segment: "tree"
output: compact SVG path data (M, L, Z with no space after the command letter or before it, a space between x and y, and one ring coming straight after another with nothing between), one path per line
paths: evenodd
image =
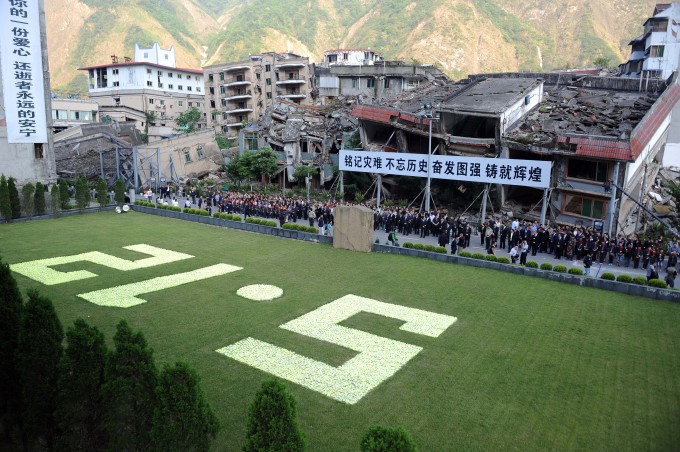
M102 388L104 381L106 356L107 352L103 334L95 327L91 327L82 319L77 319L72 327L69 327L66 333L67 346L60 364L56 417L58 436L57 443L58 449L66 451L78 450L91 451L100 449L105 440L104 427L105 408L103 403Z
M75 199L77 208L82 211L88 206L91 197L87 180L84 176L77 176L75 183Z
M96 189L97 196L97 200L100 206L100 208L106 206L109 202L108 192L108 188L106 183L102 177L99 178Z
M246 152L242 155L251 174L255 177L261 177L262 183L265 184L268 179L275 173L278 168L278 157L270 147L262 147L258 151L250 152Z
M296 420L296 401L288 392L285 386L278 380L272 379L264 382L249 409L247 425L247 434L244 452L267 451L305 451L305 442L304 435L300 430Z
M609 58L601 56L597 58L593 61L593 65L600 68L609 68L611 64L611 60Z
M36 215L45 215L45 186L41 182L37 182L35 186L34 203L34 209Z
M201 111L194 107L178 115L175 121L178 125L178 130L183 133L191 133L195 131L197 124L201 118Z
M392 428L387 428L379 426L375 426L370 428L362 440L360 447L361 452L415 452L418 450L416 445L408 433L402 427Z
M68 208L69 203L70 199L70 195L68 183L63 179L59 180L59 184L60 202L62 210Z
M28 219L32 218L34 211L34 203L35 189L34 185L30 183L26 183L22 188L22 202L24 210Z
M224 135L216 132L215 136L215 140L218 147L220 150L232 148L235 144L235 140L233 139L228 138Z
M166 365L160 374L158 386L156 390L158 401L154 414L151 436L155 448L165 451L209 451L211 439L215 438L219 428L217 420L206 400L199 384L200 380L196 372L186 364L178 362L172 367Z
M4 174L0 176L0 213L5 221L10 222L12 218L12 213L11 202L9 193L8 182Z
M27 449L40 448L52 449L55 426L53 414L56 407L57 393L58 367L63 351L62 347L63 331L51 301L32 289L28 294L28 300L23 310L17 350L18 372L22 387L21 395L22 401L21 411L25 438L28 440Z
M296 168L294 172L293 177L299 182L304 182L307 177L311 177L317 173L317 169L312 167L303 165Z
M116 204L123 204L125 201L125 186L123 180L120 178L118 178L115 183L114 186L114 200Z
M5 432L11 431L11 425L17 425L19 412L21 387L19 383L17 364L17 352L21 322L21 316L23 305L22 298L15 280L12 275L8 264L4 263L0 260L0 416L3 420Z
M225 165L225 169L228 176L230 178L239 186L244 179L248 179L251 175L250 169L247 165L245 159L241 155L237 155L232 158L230 162Z
M51 210L52 214L56 216L60 213L61 209L60 189L59 184L54 184L51 189Z
M145 339L141 332L133 333L128 324L121 319L114 337L115 351L109 354L106 365L105 383L103 387L104 403L107 408L106 429L110 450L147 450L151 448L150 434L157 397L155 391L158 378L156 368L153 361L153 352L148 347Z
M12 215L12 219L20 218L21 214L21 206L19 194L18 190L16 186L16 180L11 176L8 180L8 184Z

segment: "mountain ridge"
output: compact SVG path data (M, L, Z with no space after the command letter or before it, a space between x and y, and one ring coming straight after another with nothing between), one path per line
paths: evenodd
M386 59L401 59L408 63L434 63L452 78L461 78L470 73L525 70L550 70L560 68L589 66L598 57L608 58L614 66L628 57L628 41L641 34L643 22L651 13L656 2L648 0L556 0L549 2L533 0L237 0L50 0L46 5L48 45L53 87L70 92L86 92L85 74L75 70L79 67L110 62L110 55L131 56L136 42L145 47L158 41L164 49L174 45L179 66L197 68L211 64L248 59L248 55L265 51L289 51L309 56L311 61L320 62L324 50L343 47L371 48L383 54Z

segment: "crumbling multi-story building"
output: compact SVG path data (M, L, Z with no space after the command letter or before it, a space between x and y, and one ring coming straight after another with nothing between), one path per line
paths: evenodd
M630 224L635 204L614 187L620 186L630 194L640 197L662 163L672 127L673 109L677 114L680 89L677 79L661 93L639 91L639 83L635 80L560 73L538 74L490 74L474 76L448 96L431 96L429 102L439 120L433 121L432 146L439 153L447 155L476 156L552 161L551 187L545 190L513 186L499 186L500 203L515 202L528 206L546 205L549 219L558 223L592 225L594 220L604 221L608 230L624 229ZM429 151L430 130L421 98L418 103L401 102L390 105L357 105L352 112L358 120L365 149L398 152L425 153Z
M276 100L281 99L295 104L306 105L310 104L311 75L308 58L290 53L280 53L268 52L252 56L246 61L221 64L204 67L204 73L206 84L206 101L204 110L209 126L228 136L237 136L240 129L249 123L256 122Z

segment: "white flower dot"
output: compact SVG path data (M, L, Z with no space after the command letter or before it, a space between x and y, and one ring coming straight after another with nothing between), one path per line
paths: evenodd
M242 287L235 292L242 297L254 301L269 301L281 297L283 294L283 290L277 286L262 284L255 284Z

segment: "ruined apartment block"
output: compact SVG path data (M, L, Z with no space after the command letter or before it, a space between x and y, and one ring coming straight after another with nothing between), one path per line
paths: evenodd
M204 110L209 127L214 127L217 132L233 137L237 136L240 129L249 123L256 122L277 99L303 105L311 103L310 91L311 75L308 58L290 53L276 53L270 52L251 56L248 61L214 65L203 68L206 84L206 100Z

